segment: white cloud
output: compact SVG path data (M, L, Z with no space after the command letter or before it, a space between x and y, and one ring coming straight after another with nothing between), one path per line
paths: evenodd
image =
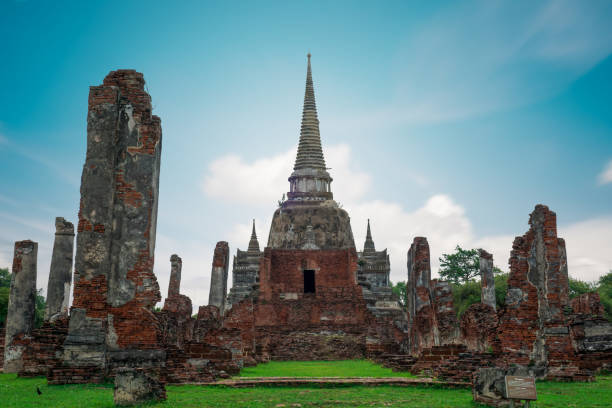
M612 252L611 248L612 238L612 217L603 217L575 223L565 226L559 227L559 236L565 238L567 250L569 272L573 277L589 281L597 280L599 276L612 270Z
M480 237L475 236L471 221L467 216L464 207L447 194L439 193L431 196L422 204L409 208L401 203L382 200L370 200L368 196L371 178L368 174L350 167L350 149L345 145L330 147L328 163L332 167L331 174L337 181L333 187L334 197L341 201L349 213L357 247L361 248L365 239L366 219L371 219L372 233L377 249L388 249L392 266L391 280L406 280L406 253L415 236L426 236L430 246L432 275L437 276L439 265L438 257L453 250L457 244L467 248L483 248L494 254L495 264L504 270L508 271L508 260L515 235L495 235ZM606 247L612 240L612 218L603 218L563 226L559 228L559 236L565 238L567 243L569 271L572 276L585 280L594 280L612 268L612 252ZM264 180L279 180L279 185L265 195L260 193L258 203L269 202L289 187L285 177L290 170L294 155L293 150L270 158L259 159L250 164L238 159L244 174L256 174ZM229 235L231 249L234 254L236 247L246 248L251 229L251 223L235 223ZM257 229L261 248L265 246L271 219L268 214L273 207L269 206L261 210L252 209L254 214L261 214L257 220ZM204 179L216 186L232 185L235 176L217 170L216 166L210 166L209 173ZM225 190L219 189L217 197L226 200L235 200L242 203L250 203L251 190L229 189ZM261 167L261 163L272 163L290 159L283 169L275 165ZM526 223L515 227L517 236L525 233L529 227ZM215 162L220 164L226 158L221 158ZM354 189L355 181L360 186Z
M229 201L245 200L251 204L271 206L280 198L287 185L288 170L292 168L292 162L295 158L295 149L274 156L258 159L251 163L247 163L240 156L234 155L224 156L212 162L209 166L209 172L204 178L202 185L203 190L208 196Z
M208 167L208 172L203 179L202 186L204 192L210 197L217 198L227 201L239 201L271 208L287 189L288 185L287 179L290 174L296 155L296 147L290 150L268 157L257 159L252 162L247 162L240 156L231 154L216 159ZM325 151L326 163L332 170L334 181L332 185L335 192L345 200L359 199L368 189L371 182L370 176L362 172L355 171L350 168L350 147L344 144L327 147Z
M602 185L610 183L612 183L612 160L610 160L607 165L599 176L599 184Z

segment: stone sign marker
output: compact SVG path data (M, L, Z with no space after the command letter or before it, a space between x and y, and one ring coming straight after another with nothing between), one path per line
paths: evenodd
M511 406L515 406L514 405L512 400L526 400L525 406L529 407L529 400L537 400L537 396L535 382L535 377L513 376L505 376L506 392L506 398L511 400Z

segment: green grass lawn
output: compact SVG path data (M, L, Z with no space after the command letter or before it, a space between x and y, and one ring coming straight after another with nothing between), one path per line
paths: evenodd
M407 372L393 372L392 370L373 363L367 360L346 360L344 361L301 361L271 362L258 365L254 367L247 367L241 370L239 377L374 377L378 378L383 377L415 377Z
M163 408L168 407L309 407L478 407L472 401L471 391L467 389L447 389L436 387L404 387L382 386L375 387L357 386L320 388L314 387L260 387L235 389L222 387L182 385L168 385L167 390L168 401L147 406ZM11 374L0 374L0 407L6 408L49 407L113 407L113 385L82 385L48 386L44 378L19 378ZM612 375L598 377L596 383L568 383L538 382L537 387L539 399L532 407L609 407L612 400ZM251 373L259 371L255 376L286 376L288 369L312 376L321 376L315 367L322 364L325 376L336 373L343 365L352 369L335 375L353 376L358 368L376 374L377 370L360 361L346 362L276 362L249 369ZM37 386L42 390L42 396L36 393ZM299 368L299 364L310 368Z

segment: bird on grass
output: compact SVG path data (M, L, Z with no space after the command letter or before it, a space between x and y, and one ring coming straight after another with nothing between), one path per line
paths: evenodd
M42 395L42 393L39 387L37 385L36 390L38 395Z

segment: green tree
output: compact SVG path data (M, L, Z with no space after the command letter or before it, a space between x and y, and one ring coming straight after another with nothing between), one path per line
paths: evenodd
M393 285L392 286L392 293L398 296L400 305L403 307L407 307L407 303L406 282L404 281L400 281Z
M604 312L606 319L612 322L612 269L605 275L601 276L598 282L598 286L596 290L600 297L600 300L604 308Z
M505 273L501 272L494 276L495 283L495 287L496 305L497 309L503 308L505 305L505 301L507 290L509 273Z
M4 327L7 313L9 293L10 289L10 274L7 267L0 269L0 327Z
M595 291L596 287L594 284L569 277L569 283L568 281L570 299L572 299L583 294Z
M470 305L481 302L481 287L480 282L472 281L460 283L452 283L453 304L457 317L460 318L463 313L467 310Z
M449 281L456 284L465 283L471 280L475 277L479 275L479 255L478 250L474 249L466 250L457 245L454 253L450 254L443 254L441 258L439 258L440 264L439 274L441 279Z

